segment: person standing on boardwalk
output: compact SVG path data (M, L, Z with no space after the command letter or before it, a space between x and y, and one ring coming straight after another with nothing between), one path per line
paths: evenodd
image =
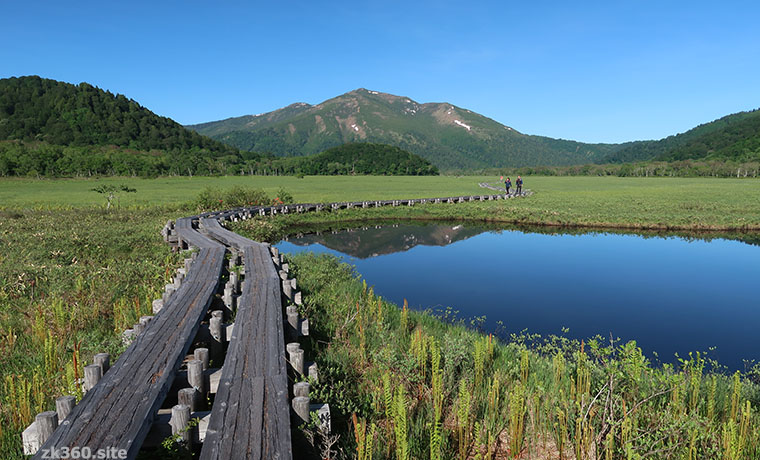
M509 195L510 189L512 185L511 180L508 176L505 182L506 194Z
M516 182L516 195L520 195L522 192L522 186L523 182L521 176L518 175Z

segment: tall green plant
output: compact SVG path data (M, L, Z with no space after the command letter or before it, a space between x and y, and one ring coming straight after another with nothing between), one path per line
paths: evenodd
M396 390L393 403L393 416L397 458L399 460L408 460L410 455L408 434L407 405L406 394L403 385L399 385Z
M458 398L457 422L459 454L459 458L462 460L466 459L468 451L469 442L470 426L469 422L470 418L471 403L472 395L468 386L466 379L460 379Z
M509 402L509 450L512 457L519 455L522 450L524 438L524 426L525 416L527 409L527 400L526 389L523 384L518 382L513 387Z

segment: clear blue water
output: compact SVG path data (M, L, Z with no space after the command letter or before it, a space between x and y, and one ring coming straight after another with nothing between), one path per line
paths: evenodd
M570 328L565 336L582 339L598 334L636 341L648 355L656 351L662 362L673 362L675 352L682 356L716 347L708 354L731 369L744 369L743 360L760 360L760 282L760 247L732 240L718 239L707 240L605 233L567 234L544 234L510 230L487 230L476 227L449 225L402 225L308 236L278 243L276 247L285 252L313 251L333 253L344 257L374 288L376 293L400 305L406 297L410 306L417 309L453 307L463 317L487 316L486 326L495 330L501 320L509 333L525 330L531 333L563 335L562 328Z

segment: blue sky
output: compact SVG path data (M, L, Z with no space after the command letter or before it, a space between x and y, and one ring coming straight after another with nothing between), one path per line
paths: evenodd
M84 81L131 98L159 114L186 124L270 111L295 102L316 103L360 87L409 97L419 102L449 102L492 118L525 133L595 142L618 142L665 137L733 112L760 108L760 2L643 1L553 2L404 1L304 2L99 1L77 2L5 1L0 14L0 78L33 74L73 83Z

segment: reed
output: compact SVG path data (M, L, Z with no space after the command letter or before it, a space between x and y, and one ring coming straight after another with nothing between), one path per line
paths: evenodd
M352 419L354 428L354 432L356 444L356 460L372 460L376 427L376 426L373 422L369 427L369 432L367 432L367 427L368 423L364 420L358 419L356 413L352 413Z
M605 452L604 459L607 460L615 460L615 428L613 425L612 427L606 436L604 442L604 454Z
M428 354L429 340L428 336L424 334L421 328L417 328L412 334L410 344L410 353L414 358L417 369L419 370L424 381L426 377L427 360Z
M563 353L557 352L552 356L553 379L555 391L559 391L562 387L562 383L566 365L565 359Z
M470 416L472 395L468 386L466 379L460 379L458 398L457 421L458 441L459 451L459 459L464 460L467 458L470 432Z
M708 393L707 406L707 412L706 417L708 422L711 423L714 421L715 417L716 392L717 390L717 375L713 374L710 378L710 384Z
M356 322L358 329L359 347L360 357L363 364L366 360L366 338L364 324L364 316L357 300L356 305Z
M442 425L443 395L443 373L441 367L441 357L440 348L437 341L431 337L429 349L431 365L431 402L433 406L432 414L433 418L431 422L430 439L430 460L440 460L442 457L441 449L443 440Z
M406 334L408 330L408 303L406 299L404 299L400 322L400 331L404 334Z
M698 415L698 407L700 400L700 391L704 366L705 363L700 352L696 352L696 357L692 358L692 353L688 354L691 358L688 363L689 385L689 404L690 414L695 416Z
M556 420L553 426L554 430L555 443L557 447L559 455L559 460L564 460L565 443L568 438L567 421L567 416L565 411L558 407L556 409Z
M522 349L521 352L520 371L521 381L523 385L526 385L528 380L529 375L530 363L530 354L527 349Z
M510 395L509 406L509 452L512 457L517 457L522 450L524 438L524 426L526 411L526 402L527 396L524 384L518 382L514 385Z
M47 336L45 337L43 354L44 362L45 376L49 378L55 376L59 370L59 359L58 352L60 349L59 341L54 338L52 332L48 330Z
M734 421L737 419L739 407L739 403L741 392L742 387L741 376L738 371L733 374L733 381L731 399L731 406L729 415L729 419Z
M396 390L393 402L393 421L396 445L397 460L408 460L410 452L409 449L408 428L407 413L407 400L405 391L403 385L399 385Z
M474 383L475 387L479 387L483 379L486 368L491 362L493 355L493 343L492 334L475 340L473 343L473 356L475 380Z

